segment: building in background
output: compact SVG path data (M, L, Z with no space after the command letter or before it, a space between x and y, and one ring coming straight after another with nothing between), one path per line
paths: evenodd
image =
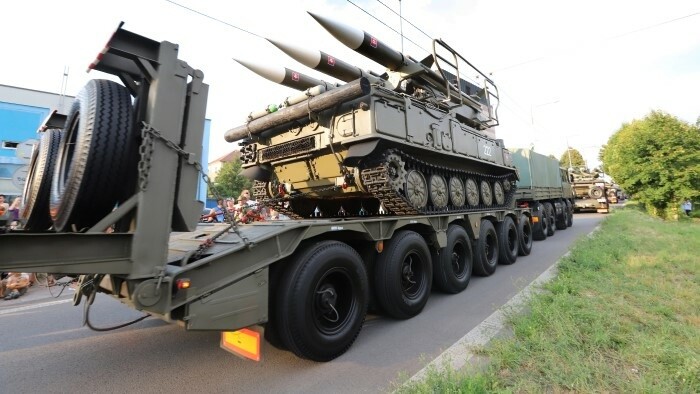
M208 163L209 175L213 183L214 182L218 173L221 169L224 164L240 158L241 154L240 150L235 150L214 160Z
M65 114L73 103L74 97L61 95L53 93L5 85L0 85L0 194L4 194L9 197L21 195L24 185L33 148L40 138L37 132L38 128L50 113L54 110Z

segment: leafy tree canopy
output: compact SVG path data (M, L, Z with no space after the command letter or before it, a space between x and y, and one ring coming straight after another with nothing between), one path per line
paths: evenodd
M560 159L559 159L561 166L566 167L583 167L587 165L581 153L577 149L569 147L562 155Z
M252 187L253 181L241 175L241 160L237 158L229 162L224 163L221 168L216 177L215 184L216 190L221 198L237 198L244 189L251 189ZM214 192L210 190L210 195Z
M700 196L700 130L697 126L689 124L661 111L653 111L643 119L625 124L611 137L602 152L603 160L606 170L627 193L631 194L653 212L664 215L666 209L676 210L681 201L688 198L692 199Z

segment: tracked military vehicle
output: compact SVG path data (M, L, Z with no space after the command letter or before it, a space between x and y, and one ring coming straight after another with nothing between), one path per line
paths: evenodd
M278 208L294 218L350 216L436 214L512 207L517 172L502 140L495 139L494 128L497 124L498 91L494 83L442 40L433 40L432 54L419 61L394 50L367 32L312 14L314 19L339 40L359 53L387 67L383 74L363 70L323 52L314 51L271 40L273 44L303 64L349 83L340 86L327 83L288 69L281 70L276 74L265 67L242 61L244 66L270 79L288 86L306 90L304 94L265 111L250 114L246 123L227 132L225 137L228 142L240 141L244 174L256 180L254 191L256 198L264 203L276 203ZM481 82L481 86L461 78L463 72L473 73Z

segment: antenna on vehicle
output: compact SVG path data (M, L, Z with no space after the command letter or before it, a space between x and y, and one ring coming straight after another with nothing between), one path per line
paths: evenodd
M63 76L60 91L60 93L58 105L58 111L61 113L66 113L64 106L64 101L66 93L68 77L69 73L69 67L64 65L64 69Z

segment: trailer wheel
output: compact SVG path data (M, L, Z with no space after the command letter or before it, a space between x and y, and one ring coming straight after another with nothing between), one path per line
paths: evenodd
M478 275L483 276L488 276L494 273L499 259L499 247L498 236L492 223L487 219L482 219L481 221L479 238L476 243L474 272Z
M470 240L466 231L462 226L452 224L448 227L447 234L447 245L439 251L439 254L433 256L433 277L435 286L446 293L456 294L466 289L470 280L473 266L473 254Z
M562 206L562 211L561 215L557 215L555 211L556 218L555 223L556 221L556 229L559 230L564 230L567 228L568 210L566 204L562 202L563 208Z
M429 297L432 283L432 263L429 249L425 241L418 233L406 230L395 233L385 246L384 251L380 254L375 269L375 290L378 302L382 308L388 315L397 319L407 319L417 315L422 311Z
M521 256L526 256L530 254L532 247L533 242L532 225L529 218L524 215L522 215L518 224L518 254Z
M543 205L539 204L536 204L533 210L534 219L533 222L533 239L538 241L545 240L547 237L548 229L547 231L549 219L548 221L546 210L545 212Z
M329 361L339 356L349 349L361 330L367 310L368 296L368 282L367 273L361 258L355 250L346 244L336 241L323 241L310 246L295 257L286 271L277 294L277 324L278 333L284 345L298 356L316 361Z
M48 229L52 224L49 208L51 185L56 160L62 136L61 130L57 129L50 129L43 132L38 148L32 154L28 176L24 186L23 195L22 211L21 216L25 221L24 228L28 230L40 231Z
M570 228L573 224L573 209L572 205L570 201L566 200L566 226Z
M499 263L506 265L512 264L516 262L518 255L519 241L518 230L511 216L506 216L502 222L498 223L497 227L499 250Z
M122 192L121 188L128 183L129 170L131 166L130 160L136 148L132 125L133 110L130 95L127 89L115 82L104 80L90 80L77 96L67 118L64 137L62 141L57 159L52 188L50 210L56 231L74 229L78 230L94 225L114 208Z
M544 205L544 209L547 215L547 236L553 236L556 231L556 214L554 209L551 203L545 201Z

